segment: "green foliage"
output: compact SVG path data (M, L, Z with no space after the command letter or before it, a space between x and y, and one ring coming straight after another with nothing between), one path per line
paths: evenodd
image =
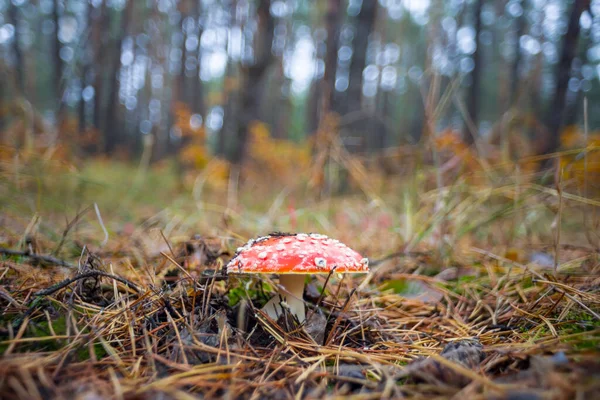
M413 280L403 279L398 280L388 280L382 285L381 290L385 291L387 290L391 290L395 293L401 295L416 295L422 292L422 286Z
M268 301L270 297L269 293L273 292L273 287L268 283L264 281L251 278L237 278L238 285L233 284L228 291L228 296L229 306L232 307L238 304L243 299L257 299L260 307Z

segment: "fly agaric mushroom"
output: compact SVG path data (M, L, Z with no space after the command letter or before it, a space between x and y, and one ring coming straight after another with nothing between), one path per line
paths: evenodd
M226 266L228 274L279 274L279 283L277 295L270 299L263 309L272 319L277 320L279 315L283 313L280 303L280 298L284 299L291 313L296 316L301 323L305 321L305 313L303 299L303 293L306 274L328 274L334 271L338 273L365 273L369 272L368 259L363 257L358 253L339 241L320 234L292 234L274 233L267 236L252 239L243 246L238 248L236 253Z

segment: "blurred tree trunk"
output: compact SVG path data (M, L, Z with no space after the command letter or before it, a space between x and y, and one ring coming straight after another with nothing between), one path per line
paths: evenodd
M348 190L348 171L330 163L331 151L331 141L339 133L338 121L328 117L333 109L333 103L335 96L335 83L338 60L339 39L342 21L342 0L329 0L325 21L327 35L325 61L325 67L322 84L318 86L319 90L318 95L319 102L317 112L318 127L316 133L314 148L314 159L313 171L311 180L315 182L315 186L319 189L319 195L335 192L342 193ZM337 177L333 178L332 170L337 170Z
M374 29L377 15L377 1L363 1L361 7L359 14L354 19L354 30L353 51L349 69L349 84L344 100L332 107L342 115L362 110L361 109L363 78L363 72L366 66L367 60L367 50L369 42L369 38Z
M476 0L474 6L474 23L476 48L473 57L474 67L471 73L471 84L468 95L467 106L468 117L472 120L474 126L478 128L479 116L480 89L482 54L482 47L480 39L482 27L481 15L483 6L483 0ZM473 143L474 139L474 135L478 135L478 132L471 132L469 129L469 124L465 124L463 138L466 143Z
M203 31L203 27L201 21L201 0L192 0L192 15L195 21L196 27L196 34L198 39L197 46L193 51L193 53L197 60L196 67L194 70L192 85L192 111L204 116L205 112L202 83L200 76L202 55L201 53L202 49L200 45L200 41Z
M524 1L520 0L519 2L523 10L521 14L516 21L516 36L514 46L515 56L511 68L511 80L509 100L511 107L516 107L517 105L519 95L518 90L520 86L520 71L522 56L522 52L520 46L520 38L525 32L527 19Z
M172 106L176 106L177 103L187 103L186 92L187 81L186 76L186 59L188 55L186 48L186 42L189 36L185 26L186 20L190 15L191 11L191 7L190 0L181 0L178 5L179 10L181 15L180 28L182 35L182 40L180 62L180 69L175 81L174 90L175 88L172 98Z
M546 122L549 133L549 137L543 149L543 153L551 153L558 150L560 130L564 120L568 86L568 82L571 76L571 66L576 53L580 30L580 17L584 10L590 6L591 0L574 0L569 18L567 30L563 38L562 48L559 62L556 67L555 83L555 91L548 112Z
M0 83L0 109L5 110L9 107L16 97L20 96L24 96L24 77L25 69L20 44L20 26L18 14L18 7L12 1L8 1L7 20L14 28L12 44L12 50L14 55L15 63L12 74L7 71L3 71L0 75L1 80ZM3 138L4 133L4 128L7 122L9 114L8 112L0 112L0 142ZM15 89L15 94L7 88L9 80L15 83L9 86Z
M104 149L105 153L109 154L113 152L120 141L120 137L123 132L122 128L123 124L120 123L118 119L120 104L118 95L120 90L119 81L119 77L121 66L121 55L123 38L128 35L130 21L131 21L134 4L134 0L128 0L123 11L122 10L120 29L116 40L115 40L112 57L112 64L109 73L109 80L107 93L109 98L106 115L106 129L104 133Z
M90 62L92 58L92 52L90 47L91 41L91 33L86 34L86 39L83 41L84 45L80 59L81 66L80 85L80 95L78 107L78 130L80 134L83 134L87 128L86 123L86 102L83 94L88 84L88 76L91 69L91 65ZM86 3L86 19L88 30L92 28L93 22L92 16L93 14L93 7L90 3Z
M440 0L435 0L429 10L429 21L427 29L427 49L424 67L424 71L430 71L430 73L424 75L423 80L427 84L423 85L423 90L427 90L424 105L424 118L423 129L421 138L424 143L427 143L431 137L435 136L437 122L435 114L439 99L441 90L441 77L433 64L433 54L436 49L446 47L442 45L442 39L440 36L440 23L443 11L443 2ZM446 46L454 51L456 46Z
M170 105L167 116L167 129L170 131L174 125L175 119L175 115L179 109L186 106L190 112L192 109L188 99L189 89L186 89L189 83L186 71L186 60L189 55L187 49L187 41L189 37L187 24L188 19L191 15L194 0L180 0L177 5L180 17L179 29L182 35L179 62L179 72L175 75L172 87L171 98L169 103ZM172 154L176 154L182 148L184 139L182 136L177 140L172 140L169 133L169 139L167 142L167 151ZM181 177L183 174L183 167L180 162L179 158L176 158L177 166Z
M565 107L564 125L566 126L578 124L578 117L582 114L583 108L583 101L585 94L581 87L579 87L576 93L570 92L567 96ZM581 66L588 65L589 61L588 56L588 50L594 45L591 39L591 35L580 33L580 42L578 46L578 53L576 57L580 66L577 70L577 78L580 83L584 79L581 73Z
M342 11L341 0L329 0L327 12L325 17L327 36L325 62L325 68L322 85L320 85L320 91L319 96L320 108L318 111L319 118L318 119L320 126L327 113L332 109L332 105L335 92L335 79L337 66L339 42L340 25L342 21L340 17Z
M309 134L316 133L322 122L323 118L330 109L330 105L333 100L335 77L337 66L337 54L339 46L339 38L340 26L342 22L341 4L341 0L327 0L327 10L325 16L325 29L327 33L325 42L320 41L316 43L316 57L318 61L324 60L324 71L323 78L319 77L319 71L316 71L308 96L308 104L306 108L307 120L307 126Z
M19 95L24 95L24 82L25 68L23 60L23 56L20 44L21 29L18 14L18 6L16 6L14 2L10 1L8 3L8 19L14 28L13 41L12 39L14 58L15 56L15 67L14 69L16 77L16 86L19 91Z
M103 0L101 5L95 8L93 12L94 13L92 29L93 62L94 68L94 80L93 82L94 92L93 123L95 128L101 133L104 125L103 123L104 119L102 114L103 110L103 89L105 64L104 60L105 54L105 43L107 39L109 20L107 13L107 0Z
M376 113L377 118L370 125L374 128L374 132L365 125L365 130L366 132L370 131L370 137L369 149L375 151L380 151L386 148L391 140L392 131L389 129L388 119L391 114L393 109L392 90L383 90L381 88L376 99L378 104L377 109L381 111Z
M282 66L283 60L279 59L280 65L278 69L277 83L281 84L281 91L278 86L272 90L276 93L275 100L275 106L277 111L274 115L274 120L273 127L274 137L285 139L290 139L291 127L291 117L293 113L293 106L290 98L291 86L291 80L284 75Z
M54 86L54 90L56 106L56 112L57 126L60 126L63 120L64 108L64 102L62 97L63 87L63 63L60 55L61 49L61 44L59 36L60 28L60 0L53 0L53 6L52 17L55 27L54 32L53 49Z
M238 115L240 106L239 93L240 89L239 78L239 63L234 61L231 57L228 57L223 81L222 92L224 107L224 114L223 123L218 135L215 152L217 155L229 160L229 144L236 135L237 127L236 125L237 121L233 116ZM237 0L233 0L230 4L228 12L229 18L228 25L239 29L243 32L243 27L236 14L237 10ZM227 54L231 54L233 44L230 37L227 43Z
M343 115L351 113L360 113L362 109L362 104L363 72L367 64L367 51L370 37L375 27L377 16L377 1L363 1L360 12L355 19L355 32L353 46L353 51L349 69L349 85L342 102L338 107L334 107L335 111ZM369 134L375 134L375 132L369 132L366 128L372 116L365 113L360 116L356 122L349 127L350 136L360 138L360 144L353 149L357 151L362 151L366 145L370 143L377 147L376 143L379 139L368 138Z
M510 79L509 75L510 67L501 53L501 44L505 41L506 33L506 28L500 24L496 24L493 30L493 62L497 71L497 80L496 85L497 89L496 104L496 112L500 119L499 135L504 135L504 128L503 119L505 114L510 107L510 95L509 91L510 87L509 81ZM507 0L495 0L494 7L497 18L501 17L505 12Z
M542 103L543 69L543 65L544 63L543 58L544 56L542 52L539 52L535 57L534 66L529 79L531 79L530 88L530 93L531 99L530 101L532 113L536 120L540 120L542 113Z
M273 40L274 30L274 21L270 13L270 0L261 0L258 5L257 10L257 32L255 33L254 48L254 61L252 65L242 67L240 81L241 88L240 93L241 107L240 112L233 118L237 118L237 124L235 141L229 158L232 163L239 164L243 159L245 152L248 134L248 130L252 121L258 120L260 112L260 103L262 96L262 92L265 85L265 76L269 66L273 58L271 48Z
M315 76L312 82L308 92L307 99L307 103L305 112L306 124L306 132L307 136L313 135L316 131L318 127L319 106L320 92L320 86L322 81Z
M224 114L225 116L222 127L217 138L216 148L215 151L216 155L228 158L228 139L235 136L235 118L229 116L237 115L239 111L239 88L234 88L232 83L238 81L238 77L236 74L236 67L230 59L226 67L224 79L223 95L224 99Z
M289 90L289 84L283 73L282 67L283 63L281 57L274 55L273 60L274 61L265 78L264 96L260 105L260 118L262 122L266 123L269 127L272 138L282 139L286 137L286 128L282 124L282 119L286 119L290 113L288 96L283 93Z

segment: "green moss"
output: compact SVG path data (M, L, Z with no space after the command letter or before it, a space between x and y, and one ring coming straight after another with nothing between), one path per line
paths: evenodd
M472 282L476 280L478 278L474 275L466 275L458 278L458 284L460 285L466 283Z
M402 295L417 295L423 291L423 287L419 283L412 280L402 279L398 280L390 280L383 284L381 288L382 291L390 290L391 289L394 293Z
M265 303L269 300L270 296L265 295L273 291L273 287L267 283L261 281L256 284L252 284L252 282L247 279L241 279L237 280L232 280L232 286L228 293L228 301L230 308L236 305L244 298L258 299L261 305Z
M85 361L90 359L89 346L81 346L77 348L75 353L78 361ZM100 360L108 355L105 349L101 343L94 343L93 348L94 354L97 360Z
M534 285L533 281L531 276L526 276L521 282L521 286L523 289L527 289L533 287Z
M50 323L46 318L39 321L32 322L28 325L27 336L30 337L34 337L51 336L53 331L50 328ZM51 321L51 325L53 330L56 335L64 335L67 333L67 329L66 316L61 314L60 316Z
M597 350L600 346L600 321L590 314L583 311L572 311L567 314L567 317L564 322L556 325L559 336L565 336L562 342L571 344L575 350L583 351L586 350ZM587 332L590 334L585 334Z

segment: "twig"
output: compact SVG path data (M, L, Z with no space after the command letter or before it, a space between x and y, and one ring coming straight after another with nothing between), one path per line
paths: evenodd
M99 208L97 204L98 203L94 203L94 206L97 218L105 236L101 244L102 247L106 245L108 241L109 237L109 233L104 225L100 212Z
M217 271L211 269L207 269L202 271L200 276L197 278L196 282L200 284L206 283L212 281L212 280L217 281L224 281L228 280L228 276L225 269L221 269Z
M350 293L349 293L343 306L340 310L341 310L340 313L336 319L329 333L329 334L324 343L327 345L330 344L331 340L335 337L336 330L341 320L352 297L356 291L356 288L353 288Z
M334 274L336 267L332 268L332 269L327 276L320 295L316 303L315 304L314 308L310 314L306 319L307 321L311 318L314 313L316 313L323 300L325 296L327 284L328 284L331 277Z
M562 168L558 162L557 165L556 178L555 180L556 188L559 198L558 209L555 221L556 221L556 225L554 253L554 274L556 275L558 272L558 268L560 260L560 248L562 217L563 206L562 185L562 176L563 172Z
M532 282L537 282L550 285L552 289L568 298L583 308L587 311L598 320L600 321L600 315L591 309L582 302L562 289L554 285L553 282L545 280L533 279Z
M67 221L67 225L64 230L61 239L59 243L55 249L52 253L53 254L58 254L58 253L64 244L65 241L67 236L70 231L79 221L91 208L91 206L89 206L85 208L85 209L78 213L72 221Z
M161 228L160 233L163 239L168 247L171 254L174 259L176 256L171 245L169 241L164 234L163 230Z
M8 292L7 293L1 285L0 287L0 298L2 298L15 307L19 309L24 308L24 306L23 306L16 301Z
M65 267L70 268L76 269L77 267L70 263L66 261L52 256L36 254L28 250L24 251L19 251L0 247L0 254L21 256L26 257L33 259L37 261L41 261Z
M35 293L34 292L34 296L44 296L49 295L79 280L93 277L102 276L107 277L122 283L129 287L137 293L141 293L141 289L136 285L130 281L124 278L112 274L97 270L93 270L79 274L75 277L66 279L54 285L42 290Z
M188 271L187 271L175 260L167 254L166 253L161 251L160 254L164 257L169 261L183 272L192 283L196 283L195 282L194 278L190 275Z

